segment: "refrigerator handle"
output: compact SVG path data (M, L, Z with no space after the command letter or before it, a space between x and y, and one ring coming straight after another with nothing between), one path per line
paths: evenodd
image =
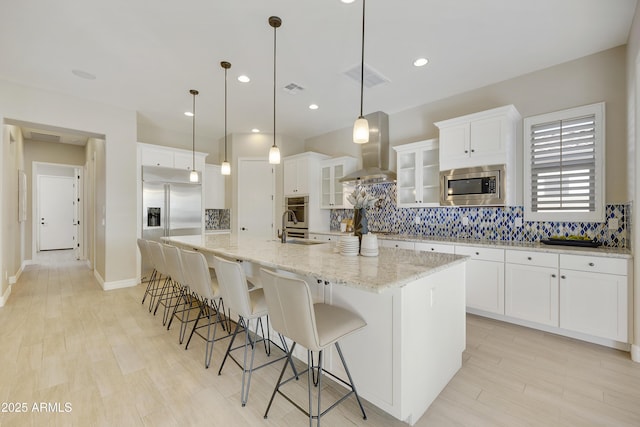
M165 196L164 198L165 202L164 210L165 214L164 231L164 237L170 237L170 195L171 193L170 188L170 184L164 184L164 188Z

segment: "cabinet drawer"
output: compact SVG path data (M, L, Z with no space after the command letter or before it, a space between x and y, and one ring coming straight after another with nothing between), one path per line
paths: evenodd
M611 258L594 256L578 255L570 255L560 254L560 268L587 272L604 273L620 275L627 275L627 270L628 260L619 258Z
M484 247L462 246L455 246L455 253L457 254L470 256L473 259L484 260L489 261L504 262L504 249L488 248Z
M439 243L419 242L415 242L415 249L419 251L434 252L446 253L453 254L455 251L455 246L451 245Z
M379 245L379 246L383 247L398 248L405 249L409 249L413 250L415 248L414 246L414 242L405 241L401 241L391 240L381 239Z
M537 266L546 267L558 268L558 254L549 253L534 251L506 250L505 257L506 262L508 263Z

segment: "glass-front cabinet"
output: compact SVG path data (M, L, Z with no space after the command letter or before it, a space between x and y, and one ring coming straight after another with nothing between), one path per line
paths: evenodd
M439 206L439 162L438 139L432 139L393 147L397 154L397 206L402 207L414 207Z
M336 158L328 159L321 162L321 208L326 209L336 209L353 208L346 199L351 187L340 182L341 178L354 171L357 165L357 159L347 156Z

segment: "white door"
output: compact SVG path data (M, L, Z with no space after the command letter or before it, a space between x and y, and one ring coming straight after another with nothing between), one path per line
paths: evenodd
M275 178L274 168L267 160L257 159L239 159L238 166L238 222L237 227L238 235L270 239L274 238L274 212Z
M76 208L74 201L75 190L74 185L75 177L46 176L40 175L38 179L39 245L39 250L71 249L75 247L76 237L75 212Z

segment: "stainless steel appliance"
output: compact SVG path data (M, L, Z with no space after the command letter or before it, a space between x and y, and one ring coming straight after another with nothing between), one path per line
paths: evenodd
M190 183L189 178L189 171L185 170L151 166L143 166L142 171L142 237L146 239L160 241L161 237L202 234L203 230L202 191L200 183ZM143 260L143 273L148 265L145 265Z
M293 235L297 233L308 232L309 210L309 200L308 196L297 196L293 197L285 197L285 210L289 210L293 211L297 220L296 224L290 215L287 215L286 226L288 233L287 235L293 237L301 237Z
M496 206L505 205L506 192L505 183L505 179L506 169L505 165L492 165L488 166L484 166L465 168L453 169L440 172L440 205L474 206L479 205L485 205Z

